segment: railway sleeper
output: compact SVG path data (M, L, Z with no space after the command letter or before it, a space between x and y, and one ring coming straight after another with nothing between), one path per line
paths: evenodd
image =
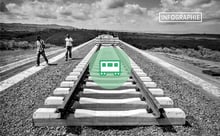
M148 113L145 109L130 110L122 111L97 111L93 110L77 109L74 114L69 114L66 118L62 119L61 117L61 113L57 113L55 108L40 108L33 114L33 118L35 126L85 126L83 125L90 126L115 126L120 125L118 126L125 125L127 126L132 125L130 126L137 125L135 126L142 125L180 125L185 124L185 119L186 115L185 114L181 109L177 108L164 108L164 113L165 117L163 118L156 118L152 113Z

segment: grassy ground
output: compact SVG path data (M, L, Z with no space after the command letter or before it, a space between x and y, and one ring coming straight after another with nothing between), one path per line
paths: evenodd
M191 57L207 60L219 62L220 60L220 51L216 51L201 47L197 47L199 48L197 50L193 49L187 49L171 48L166 48L168 47L163 48L159 47L161 48L153 48L150 50L156 52L171 53L169 54L185 55Z
M166 47L169 48L188 49L193 49L198 50L199 48L199 46L205 48L209 49L216 50L220 51L220 45L219 47L220 42L220 38L219 35L193 35L187 34L183 35L157 34L148 34L128 33L124 33L119 35L121 40L122 40L140 49L146 49L157 48L161 47L162 48Z
M219 79L220 73L220 51L215 51L208 49L200 47L199 48L198 50L190 49L184 49L168 48L164 47L166 48L154 48L150 50L158 54L159 53L163 55L168 58L183 62L190 64L191 64L202 69L202 72L211 76L214 76Z
M216 50L220 51L220 35L210 34L156 34L144 33L124 32L108 31L102 30L98 31L98 30L73 29L62 29L58 28L56 29L52 29L48 27L50 29L44 29L46 28L34 31L28 31L25 29L18 31L1 31L0 39L9 40L21 41L25 41L32 42L36 40L36 36L39 35L46 41L49 43L54 44L58 46L63 46L65 42L64 39L66 34L68 33L73 37L74 41L74 45L78 45L79 44L87 41L101 34L110 34L116 36L117 36L122 40L133 45L138 48L143 49L149 49L157 47L166 47L170 48L172 47L179 48L183 48L198 49L199 46L209 49ZM15 29L8 29L11 30L17 30Z
M36 49L28 49L24 50L20 49L21 50L1 50L0 53L0 66L6 65L17 61L31 57L36 56ZM54 51L58 49L62 49L64 47L60 47L56 46L56 47L47 48L45 49L46 53L52 51Z
M65 38L66 34L69 34L73 39L73 46L75 46L88 41L89 40L95 38L97 35L98 34L94 31L85 30L77 29L70 30L64 29L47 29L45 30L33 32L23 31L16 32L18 31L7 31L1 32L0 38L3 40L13 40L18 42L19 41L26 41L30 43L33 43L38 35L47 43L53 44L59 46L65 46Z
M205 70L220 69L220 62L209 61L207 60L197 59L192 57L184 56L186 55L181 55L166 53L156 52L152 52L148 50L146 52L167 62L188 72L210 83L220 88L220 76L212 76L204 73L203 71Z

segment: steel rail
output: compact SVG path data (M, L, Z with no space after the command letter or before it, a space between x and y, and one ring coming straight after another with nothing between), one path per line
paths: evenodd
M61 118L64 118L66 113L68 112L68 109L72 100L73 100L73 97L76 96L76 92L77 94L76 90L80 89L82 85L87 73L88 73L89 65L89 64L88 62L85 66L85 67L79 76L79 78L71 89L69 95L66 97L65 98L63 104L57 107L57 112L60 112L61 114ZM98 45L98 47L94 53L98 50L100 49L100 45Z
M148 104L150 109L147 110L152 110L152 111L155 116L155 117L159 118L163 116L164 111L162 107L161 107L159 103L148 89L147 86L146 88L143 82L133 69L131 71L132 76L134 79L141 93L144 98L144 101L148 103L146 104ZM117 53L120 58L124 61L126 61L126 60L123 55L119 55L121 54L116 50ZM122 49L119 47L118 45L119 49Z

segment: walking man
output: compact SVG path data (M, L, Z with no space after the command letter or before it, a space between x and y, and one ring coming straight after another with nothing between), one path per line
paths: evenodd
M42 40L40 36L37 36L37 42L36 40L37 50L37 66L41 65L40 64L40 55L42 55L45 60L47 64L49 64L48 61L48 60L45 53L44 48L45 50L45 44L43 40Z
M66 58L66 62L68 59L68 55L70 59L71 57L72 59L72 44L73 40L70 36L68 33L65 39L66 43L66 56L65 54Z

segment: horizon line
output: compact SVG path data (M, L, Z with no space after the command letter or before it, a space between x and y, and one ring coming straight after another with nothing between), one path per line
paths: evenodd
M64 25L53 23L29 23L13 22L0 22L0 24L15 24L30 25L56 25L61 27L72 27L72 29L83 29L88 30L103 31L119 32L123 32L138 33L144 33L148 34L146 33L153 34L178 34L176 35L181 34L185 34L183 35L192 34L208 35L220 35L220 33L199 33L193 32L195 33L189 32L187 33L183 32L167 32L147 31L149 32L144 31L140 31L126 30L117 30L101 29L97 29L93 28L95 29L89 28L81 28L73 26L68 25ZM64 29L66 28L62 28Z

